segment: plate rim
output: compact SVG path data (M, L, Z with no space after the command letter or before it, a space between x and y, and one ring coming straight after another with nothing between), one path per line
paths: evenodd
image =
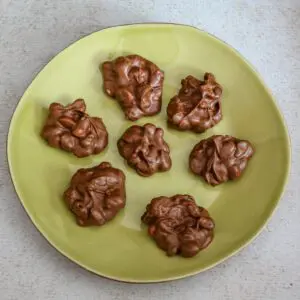
M270 89L266 84L262 77L255 67L237 50L232 46L215 35L191 25L178 23L166 22L145 22L143 23L134 23L110 26L91 32L72 42L57 53L46 63L42 67L34 76L17 103L14 108L10 118L6 141L6 160L8 167L11 182L16 195L27 215L36 229L55 250L64 256L73 263L95 275L120 282L141 284L142 283L155 283L172 281L194 276L211 269L237 254L244 249L258 237L272 217L278 207L279 202L284 194L290 176L292 151L291 144L291 139L286 121L284 116L280 109L275 97ZM271 100L275 110L283 126L284 134L286 138L287 157L287 163L282 184L277 197L269 211L269 215L265 219L256 231L255 231L239 246L233 251L209 265L196 271L188 272L182 275L170 276L165 279L139 279L127 277L123 278L107 275L98 271L94 268L88 266L68 253L49 238L47 232L39 227L33 216L26 207L23 201L16 182L11 163L11 152L10 148L15 119L23 99L33 83L43 70L58 56L77 43L99 32L124 27L156 27L154 26L177 27L187 28L201 33L208 36L217 42L223 44L245 63L258 79Z

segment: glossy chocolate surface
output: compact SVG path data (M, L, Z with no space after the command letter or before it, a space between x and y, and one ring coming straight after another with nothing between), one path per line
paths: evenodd
M193 149L190 155L189 162L190 168L192 172L204 178L206 182L214 186L220 184L229 180L233 180L241 176L247 166L249 159L254 155L254 149L250 142L245 140L240 140L234 137L226 135L216 135L200 141Z
M143 126L134 125L127 129L118 142L118 149L120 154L127 162L131 167L135 169L138 174L142 176L150 176L157 172L166 171L170 169L172 164L170 156L170 150L168 144L165 142L163 137L164 133L163 129L159 128L152 124L146 124Z
M132 121L134 121L144 116L151 116L160 112L161 108L163 83L164 79L164 73L153 63L138 55L128 55L119 57L112 61L107 61L102 64L102 70L104 86L104 90L106 94L118 100L124 112L126 118Z
M185 257L190 257L194 256L200 251L208 246L213 240L214 229L215 225L207 210L197 205L193 197L189 195L176 195L172 197L164 197L164 196L155 198L147 205L146 210L141 219L148 226L148 233L156 242L157 246L166 252L170 257L177 254Z
M45 124L42 130L41 135L48 143L51 147L59 148L72 153L78 157L85 157L94 154L100 153L108 145L108 134L105 126L101 118L95 117L90 117L86 112L86 106L83 99L77 99L71 104L64 106L58 103L52 103L49 108L49 113Z
M172 98L167 107L168 123L172 126L180 130L189 130L200 133L212 127L221 121L222 117L221 104L222 87L217 83L213 74L209 73L205 73L203 82L190 75L181 81L182 86L178 94Z
M104 162L99 165L91 168L83 169L79 169L73 176L71 180L70 187L65 191L64 196L65 201L70 209L76 217L78 225L83 226L97 225L99 226L104 224L113 218L125 205L126 200L125 183L125 175L120 169L113 168L109 162Z

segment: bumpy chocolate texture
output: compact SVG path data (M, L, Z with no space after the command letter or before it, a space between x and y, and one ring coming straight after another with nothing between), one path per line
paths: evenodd
M153 63L137 55L131 55L124 57L119 57L112 61L107 61L102 64L102 69L104 85L104 91L110 96L118 100L124 112L127 119L134 121L144 116L151 116L160 112L161 108L164 73Z
M189 160L190 169L197 175L202 176L207 183L214 186L220 184L229 180L233 180L241 176L247 165L249 159L254 155L254 149L250 142L245 140L240 140L234 137L226 135L216 135L201 141L192 149Z
M64 198L69 208L74 214L76 217L78 225L83 226L97 225L99 226L104 224L113 218L125 205L126 200L125 185L125 174L120 170L112 167L110 163L104 162L99 165L91 168L83 169L79 169L73 176L71 180L70 187L64 192Z
M64 106L58 103L52 103L49 108L49 114L42 131L41 136L47 141L49 145L56 148L60 148L66 151L71 152L78 157L85 157L94 154L100 153L108 144L108 134L102 119L97 117L90 117L86 112L86 106L83 99L78 99L66 106Z
M168 120L169 124L180 130L189 130L200 133L210 128L219 123L222 118L221 103L222 88L215 80L214 74L205 73L204 77L204 81L199 80L192 76L188 76L180 82L182 86L178 94L172 98L168 105L167 110Z
M163 136L164 132L163 129L159 128L152 124L146 124L143 126L139 126L135 125L128 128L118 142L118 148L120 155L126 159L128 164L135 169L138 174L142 176L150 176L156 172L169 170L172 164L170 156L170 152L168 144L164 141Z
M166 251L167 255L172 256L178 254L184 257L191 257L196 255L201 250L207 247L213 240L214 223L207 210L201 207L197 206L193 197L188 195L176 195L172 197L161 197L155 198L147 206L146 211L142 217L142 221L149 226L148 229L148 234L155 240L158 247Z

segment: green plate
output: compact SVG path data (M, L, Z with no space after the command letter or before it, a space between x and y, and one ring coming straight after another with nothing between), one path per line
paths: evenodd
M283 120L270 93L252 67L234 50L211 35L188 26L168 24L142 24L109 28L92 34L78 41L57 55L36 77L21 99L12 119L8 139L8 157L11 174L18 196L34 224L52 245L71 260L97 274L113 279L130 282L156 282L182 278L210 268L237 252L257 235L272 213L283 191L290 165L289 139ZM138 124L151 122L165 129L165 139L170 144L173 166L170 171L147 178L142 178L129 168L118 154L116 143L123 131L134 123L126 121L117 103L102 92L102 77L98 67L102 61L126 54L139 54L154 62L165 71L165 77L162 112L155 117L139 119ZM199 205L208 208L216 224L215 239L209 247L193 258L167 257L147 235L145 227L139 221L147 203L154 197L161 195L173 195L178 193L188 193L195 197ZM77 169L96 165L103 161L108 161L126 173L127 203L125 209L112 221L102 227L82 228L76 225L74 218L63 202L62 195L69 183L71 176ZM80 97L86 99L88 114L102 117L109 133L110 140L108 149L99 155L79 159L68 153L49 147L39 136L50 103L56 101L66 104ZM179 88L181 78L191 74L201 79L205 71L212 72L224 88L223 105L224 120L204 134L198 134L169 130L166 125L166 104ZM191 150L198 141L214 134L229 134L244 139L249 139L255 146L256 152L240 181L223 184L214 188L207 185L188 171L188 157Z

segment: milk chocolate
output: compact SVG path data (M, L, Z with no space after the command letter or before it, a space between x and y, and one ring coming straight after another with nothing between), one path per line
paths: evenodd
M96 225L100 226L113 219L116 215L125 205L126 200L125 185L125 175L120 169L113 168L109 162L104 162L99 165L91 168L83 169L79 169L73 176L71 180L70 187L65 191L64 196L65 201L71 211L72 211L76 218L78 225L83 226L87 226Z
M111 97L117 99L121 106L127 119L134 121L144 116L153 116L161 111L162 94L164 75L163 71L158 68L155 64L138 55L128 55L119 57L112 61L107 61L102 64L102 70L104 86L104 91Z
M131 167L135 169L138 174L142 176L150 176L157 172L166 171L170 169L172 164L170 156L170 150L168 145L163 138L164 133L163 129L159 128L152 124L146 124L143 126L134 125L127 129L118 142L118 149L120 154L127 162Z
M86 112L86 106L83 99L77 99L71 104L64 106L58 103L52 103L49 108L49 113L45 124L42 130L41 135L48 143L51 147L59 148L72 153L78 157L85 157L94 154L100 153L108 145L108 134L105 126L101 118L95 117L90 117Z
M201 140L193 149L190 155L189 161L189 165L192 172L202 177L208 183L214 186L220 184L229 180L233 180L241 176L247 166L249 159L254 155L254 149L250 142L245 140L241 140L228 135L215 135L207 139Z
M182 130L188 130L200 133L212 127L221 121L222 117L221 104L222 87L217 83L213 74L209 73L205 73L203 82L190 75L181 81L182 86L178 94L172 98L167 107L168 123L177 129Z
M207 210L197 205L193 197L189 195L176 195L172 197L167 197L163 196L155 198L147 205L146 210L141 219L148 227L148 233L155 241L158 247L165 251L168 256L179 255L186 257L190 257L194 256L200 251L207 247L212 242L214 234L214 229L215 225Z

